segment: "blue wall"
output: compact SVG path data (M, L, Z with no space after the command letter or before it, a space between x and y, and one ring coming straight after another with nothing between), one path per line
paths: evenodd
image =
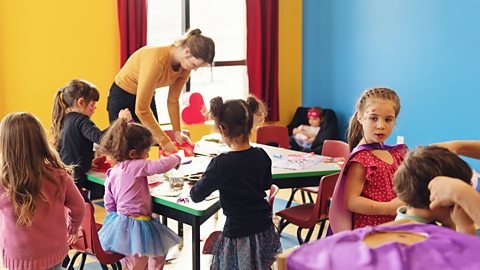
M410 148L435 142L458 139L480 139L480 127L477 123L479 107L480 91L478 85L480 78L480 1L473 0L303 0L303 83L302 102L304 106L318 105L336 110L341 129L346 129L356 101L365 88L377 86L385 86L395 89L400 96L402 108L393 133L387 143L395 143L397 135L405 135L405 142ZM480 162L468 160L476 169L480 169Z

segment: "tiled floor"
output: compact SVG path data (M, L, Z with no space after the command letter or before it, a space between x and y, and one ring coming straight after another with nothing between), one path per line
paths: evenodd
M166 258L170 259L164 269L166 270L175 269L191 269L192 256L191 239L191 229L189 225L184 225L184 244L181 250L177 247L171 250L170 254ZM206 221L201 227L201 238L202 240L206 239L211 232L217 230L221 230L225 221L225 217L220 210L217 220L213 217ZM281 237L282 247L285 250L297 245L296 232L297 227L293 225L288 225L282 233ZM274 211L276 212L283 209L290 194L290 189L282 189L278 194L275 200L274 207ZM95 205L95 219L101 224L106 213L104 208ZM94 258L88 258L87 263L84 269L88 270L101 269L101 268ZM201 254L201 269L209 269L211 255L205 255ZM177 230L177 222L169 219L168 226L175 231ZM318 225L315 231L312 236L316 236L318 231ZM6 269L0 266L0 270ZM200 246L203 247L203 240ZM306 230L303 231L306 235Z

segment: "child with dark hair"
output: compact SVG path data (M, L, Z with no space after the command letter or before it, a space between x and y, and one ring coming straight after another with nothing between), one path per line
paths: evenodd
M259 106L257 98L250 98L246 101L237 99L224 101L221 97L216 97L210 101L210 115L225 142L230 148L230 152L220 154L211 161L201 179L191 189L190 196L194 202L200 202L217 189L220 193L220 200L224 213L227 217L223 231L214 245L213 252L213 259L211 269L269 269L275 260L275 256L281 249L279 237L272 222L271 208L266 200L265 190L270 188L272 183L271 166L271 161L264 149L250 146L249 139L254 120L255 108Z
M403 163L399 167L394 177L394 188L399 198L407 204L398 208L396 220L407 219L411 219L423 223L433 223L438 222L445 226L464 233L476 235L476 231L472 220L468 217L460 206L456 206L452 208L449 206L440 206L430 209L430 193L428 186L431 180L438 176L446 176L454 178L469 184L472 176L472 171L465 161L452 152L445 148L434 146L429 146L425 147L419 147L415 149L407 155Z
M54 104L52 115L52 122L51 133L53 140L53 145L58 151L63 162L68 165L74 165L74 179L77 186L80 190L86 187L86 172L90 170L93 158L93 143L99 143L101 138L105 131L100 130L91 119L96 109L96 103L99 99L99 92L95 85L83 80L73 79L64 87L59 89L55 95ZM132 119L129 109L119 110L118 116L122 118Z
M175 233L156 219L152 219L152 202L147 177L156 174L164 173L180 165L180 156L173 155L157 160L147 160L149 150L154 141L151 131L139 124L129 123L126 119L118 118L101 140L100 151L107 154L117 163L115 167L108 170L105 185L104 205L107 212L104 223L99 233L100 241L104 249L125 255L127 269L163 269L166 254L170 248L179 243L180 239Z

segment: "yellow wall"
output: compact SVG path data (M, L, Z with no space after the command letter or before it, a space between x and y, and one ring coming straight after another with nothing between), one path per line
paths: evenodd
M279 124L286 125L290 122L297 107L301 106L302 94L302 1L279 0L279 68L278 72L279 82L279 93L280 119Z
M58 88L65 85L70 79L79 78L93 82L99 88L101 96L92 120L101 128L108 126L108 116L105 109L108 90L119 67L119 39L116 10L116 1L83 0L79 1L52 0L46 1L24 0L0 0L0 93L0 117L15 111L29 111L38 116L46 128L50 127L53 98ZM296 108L301 105L301 82L302 10L301 1L279 0L279 76L280 124L288 124ZM192 140L197 140L203 135L211 131L211 126L186 126L191 132Z
M25 0L0 0L0 87L2 95L0 106L0 118L9 112L20 111L30 111L39 117L46 128L50 127L53 98L58 88L64 86L70 79L79 78L87 80L97 85L101 95L97 111L92 118L98 126L102 128L108 125L108 116L106 112L106 100L109 87L119 67L119 37L117 23L116 1L83 0L79 1L51 0L47 1Z

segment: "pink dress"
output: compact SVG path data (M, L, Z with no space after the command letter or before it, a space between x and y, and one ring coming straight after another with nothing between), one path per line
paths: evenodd
M393 189L393 178L394 174L404 158L405 148L403 147L397 147L392 149L388 150L393 158L393 162L390 164L382 160L376 156L369 150L360 151L351 158L350 162L357 162L363 165L366 168L365 183L360 196L379 202L387 202L397 197L397 196ZM353 213L353 228L358 228L368 226L373 226L394 220L396 215L366 215L355 213Z

